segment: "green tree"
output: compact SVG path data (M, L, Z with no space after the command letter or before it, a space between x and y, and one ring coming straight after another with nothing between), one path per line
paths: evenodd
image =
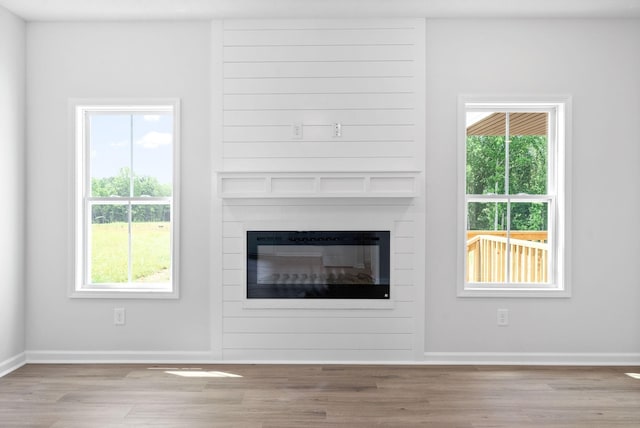
M512 136L508 144L509 152L508 185L506 178L506 155L507 145L504 136L474 136L467 136L466 191L468 195L506 194L506 185L510 194L531 194L536 195L545 194L547 190L547 136ZM502 202L490 203L468 203L468 226L470 230L506 230L507 204ZM523 202L511 202L511 230L547 230L547 204Z
M126 167L120 169L116 176L91 179L91 193L93 197L129 197L131 193L131 186L133 183L133 197L160 197L171 196L172 188L170 184L161 184L156 177L134 175L132 181L130 168ZM129 222L128 205L98 204L93 206L92 213L92 223ZM132 220L136 222L165 221L169 221L169 207L163 204L153 205L141 205L132 206Z

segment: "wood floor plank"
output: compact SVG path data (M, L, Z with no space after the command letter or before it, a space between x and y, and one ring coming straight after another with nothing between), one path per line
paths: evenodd
M0 379L0 427L94 428L159 427L165 428L236 427L259 428L372 427L505 428L640 427L640 381L624 374L640 372L640 367L554 367L335 365L39 365L29 364Z

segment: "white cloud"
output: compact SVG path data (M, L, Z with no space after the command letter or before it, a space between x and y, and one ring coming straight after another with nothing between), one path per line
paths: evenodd
M136 143L140 145L144 148L153 149L157 148L161 146L170 145L172 142L172 133L162 133L153 131L146 134L139 140Z
M145 121L156 122L160 120L160 115L145 115L143 116Z

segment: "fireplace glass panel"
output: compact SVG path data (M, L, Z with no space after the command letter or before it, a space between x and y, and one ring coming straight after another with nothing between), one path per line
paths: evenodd
M389 231L331 231L296 232L286 231L249 231L247 237L247 298L389 298Z

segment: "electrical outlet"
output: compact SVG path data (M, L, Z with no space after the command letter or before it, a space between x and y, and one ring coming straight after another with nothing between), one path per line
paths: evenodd
M497 312L497 325L500 326L508 326L509 324L509 313L508 309L498 309Z
M113 313L114 319L114 325L125 325L126 319L125 313L125 309L123 308L114 308L114 315Z

